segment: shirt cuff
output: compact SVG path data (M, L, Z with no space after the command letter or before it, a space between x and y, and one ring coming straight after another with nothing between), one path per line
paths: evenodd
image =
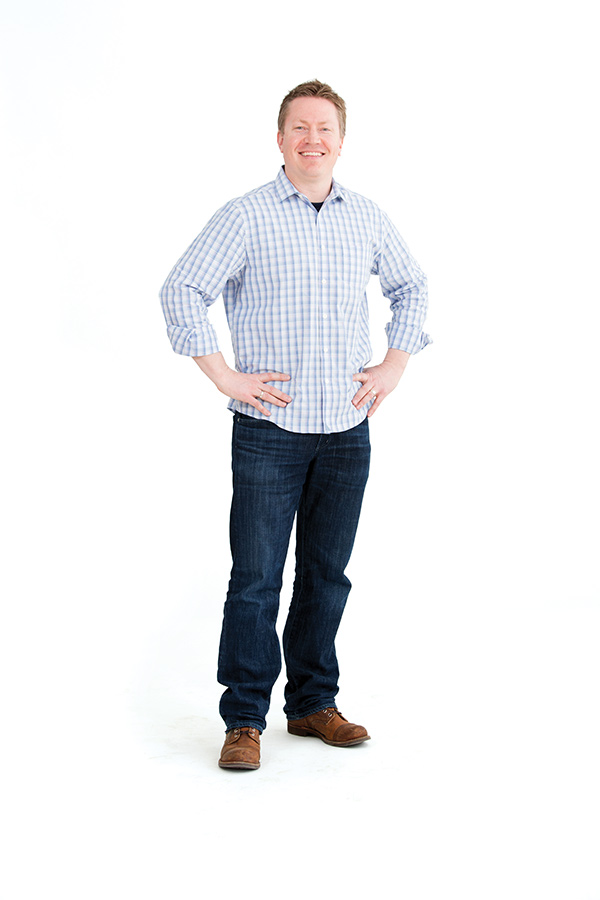
M416 354L426 346L433 342L430 336L422 331L409 328L399 332L392 332L391 328L388 331L388 345L389 349L397 349L402 350L412 355Z
M212 326L208 325L200 330L174 326L168 327L167 332L174 352L182 355L194 357L199 356L204 356L219 352L220 351L216 334Z

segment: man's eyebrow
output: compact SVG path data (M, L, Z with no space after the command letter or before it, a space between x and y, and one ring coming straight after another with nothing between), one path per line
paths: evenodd
M333 117L332 119L322 120L316 123L318 125L332 124L334 121ZM300 119L296 119L291 121L295 124L309 124L307 120Z

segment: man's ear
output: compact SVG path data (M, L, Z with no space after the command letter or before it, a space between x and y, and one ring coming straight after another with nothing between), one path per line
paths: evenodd
M283 135L278 130L277 135L277 142L280 150L283 152L282 148L283 142Z

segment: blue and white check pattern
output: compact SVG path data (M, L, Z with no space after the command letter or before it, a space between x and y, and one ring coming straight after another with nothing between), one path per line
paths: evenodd
M219 352L216 336L206 311L222 293L234 350L236 369L245 372L281 372L291 375L290 382L276 384L293 398L286 408L271 406L270 421L287 430L302 433L333 433L353 428L365 418L366 410L357 411L350 401L361 385L351 379L367 365L371 356L366 289L371 274L378 275L383 294L391 303L392 319L386 328L389 347L415 354L431 341L422 330L427 306L426 279L390 220L373 202L334 183L319 213L291 183L282 168L275 180L227 204L217 212L175 266L161 289L161 301L173 349L182 355L201 356ZM257 418L267 418L251 405L232 400L228 407Z

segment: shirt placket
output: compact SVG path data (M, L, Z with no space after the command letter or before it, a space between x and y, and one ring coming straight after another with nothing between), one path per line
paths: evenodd
M320 377L322 425L325 432L330 433L334 430L331 419L332 409L332 391L335 385L334 370L334 344L332 330L333 317L331 307L331 299L334 288L333 274L331 270L331 261L327 255L325 236L323 232L322 217L325 206L315 217L316 256L318 264L317 287L317 326L320 368Z

